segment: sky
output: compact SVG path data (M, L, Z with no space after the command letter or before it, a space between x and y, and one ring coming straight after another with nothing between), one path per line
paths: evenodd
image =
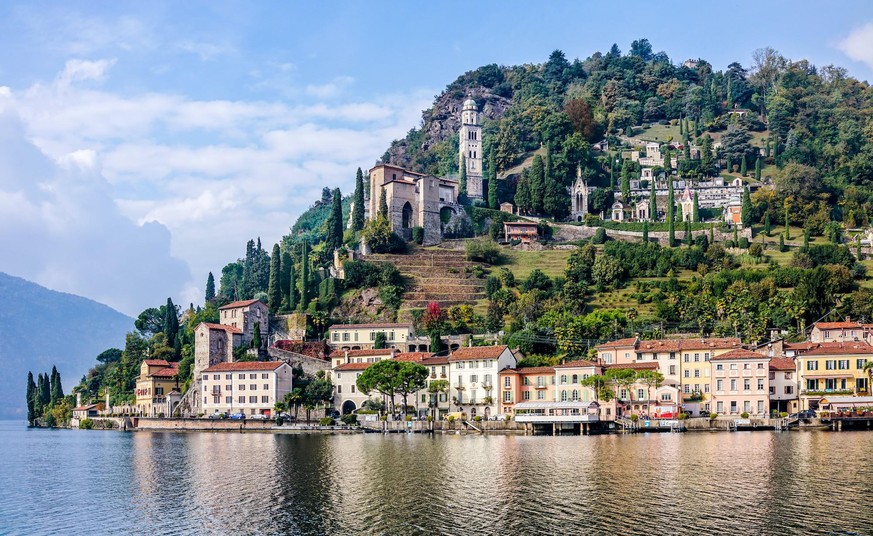
M356 167L369 168L392 142L421 123L421 111L431 106L434 97L463 72L491 63L506 65L544 62L555 48L581 60L616 43L625 52L633 40L644 37L675 62L702 57L721 70L735 60L748 67L754 50L769 45L790 59L840 65L860 80L873 80L873 2L804 1L744 2L673 2L653 8L645 2L493 1L469 2L224 2L0 2L0 226L0 270L52 288L89 297L131 315L172 298L178 304L202 303L207 274L244 255L246 240L259 237L269 250L327 185L351 193Z

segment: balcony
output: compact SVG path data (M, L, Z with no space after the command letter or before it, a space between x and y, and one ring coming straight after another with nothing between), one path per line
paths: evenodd
M803 390L799 393L804 396L822 396L835 395L852 396L855 394L853 390L845 389L847 390L831 390L826 389L822 390Z
M454 386L455 389L459 391L462 391L466 389L465 385L461 383L456 383Z

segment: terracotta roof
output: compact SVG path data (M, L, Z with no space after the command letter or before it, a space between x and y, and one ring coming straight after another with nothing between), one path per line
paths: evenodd
M331 325L327 330L338 329L357 329L384 328L396 328L407 327L411 328L413 324L405 323L375 323L371 324L341 324Z
M637 363L614 364L604 365L604 369L620 369L643 370L658 370L658 363L654 362L635 362Z
M681 350L695 350L740 348L742 344L740 338L731 338L726 338L684 339L680 340L680 346Z
M811 342L807 341L796 343L783 343L783 350L808 350L817 347L820 343Z
M259 302L261 300L253 299L251 300L246 300L236 301L225 305L220 307L219 310L244 307L254 304L255 302ZM262 301L261 304L266 305Z
M813 325L814 328L825 329L858 329L863 328L861 324L857 322L849 322L846 321L842 322L818 322Z
M753 351L742 349L736 349L721 355L712 357L711 360L725 360L748 359L769 359L767 356Z
M637 342L637 338L626 338L613 341L607 342L596 347L597 349L604 348L610 348L623 347L634 346Z
M163 366L165 367L170 366L170 363L165 360L159 359L148 359L143 361L149 366Z
M197 329L202 325L206 327L211 330L219 330L224 331L235 334L242 334L242 330L238 328L231 326L219 324L209 323L203 322L197 325Z
M521 221L507 221L503 223L505 224L503 225L510 225L531 226L535 227L539 224L535 222Z
M433 352L408 352L404 353L399 353L395 356L395 360L399 361L403 361L421 363L425 360L433 356Z
M656 340L652 340L640 341L636 351L643 352L676 352L680 351L680 340L676 339L660 339Z
M73 408L72 412L73 411L83 411L93 409L97 409L97 404L91 404L89 405L81 406Z
M149 376L153 377L162 377L171 378L177 376L179 372L178 366L173 366L169 367L163 368L154 372Z
M866 354L873 354L873 346L863 342L832 342L830 343L821 343L816 347L802 353L801 357L821 355L843 355Z
M774 358L770 360L769 367L770 370L788 370L792 371L796 370L796 364L794 358Z
M389 349L366 349L350 350L346 351L342 350L336 350L330 353L330 358L345 357L347 352L349 357L379 356L390 356L393 352L400 353L395 349L387 348Z
M449 359L448 356L435 356L431 357L428 357L422 360L421 364L426 366L439 365L445 365L449 363Z
M555 368L566 368L583 367L587 367L598 366L595 362L587 360L576 360L557 365Z
M504 351L509 348L505 345L498 345L496 346L466 347L457 348L449 357L449 361L484 359L497 359Z
M355 362L356 363L347 363L335 368L336 371L357 371L364 370L373 364L369 362L363 362L359 363Z
M546 374L544 373L554 374L555 370L555 367L547 366L542 366L538 367L526 367L515 369L518 374Z
M259 371L272 371L284 364L284 361L266 361L262 362L258 361L253 361L251 362L243 362L219 363L204 370L203 372L214 372Z

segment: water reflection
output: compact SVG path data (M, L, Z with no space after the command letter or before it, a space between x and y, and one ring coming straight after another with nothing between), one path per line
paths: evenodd
M502 534L533 533L606 534L803 534L855 530L864 534L873 522L872 485L866 471L873 465L873 436L866 433L719 433L573 437L357 435L295 435L204 433L35 432L0 423L3 485L0 489L0 533L75 534L159 533L164 534Z

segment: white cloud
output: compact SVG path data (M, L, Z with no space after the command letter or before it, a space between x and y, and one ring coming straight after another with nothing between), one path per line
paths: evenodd
M206 61L212 60L217 58L235 53L234 47L224 44L213 43L201 41L186 40L177 43L176 48L180 51L197 55L201 60Z
M307 85L305 90L307 94L323 99L335 98L339 95L354 82L353 78L346 76L336 78L329 83L318 85Z
M104 59L93 61L77 59L71 59L66 62L64 70L59 75L57 79L57 83L60 87L65 88L76 82L90 80L99 82L104 79L107 72L115 63L115 59Z
M847 55L850 59L862 62L873 70L873 22L869 22L854 29L842 40L837 44L837 48Z

